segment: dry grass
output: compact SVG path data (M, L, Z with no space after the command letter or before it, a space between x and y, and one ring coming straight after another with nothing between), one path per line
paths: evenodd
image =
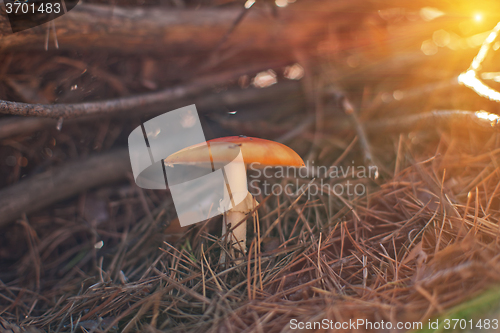
M148 210L155 198L147 192L131 194L110 204L118 214L99 225L57 217L55 225L46 225L43 235L31 226L43 224L43 219L19 222L17 227L31 247L17 266L19 278L13 283L2 285L3 319L14 322L22 318L21 326L42 327L51 331L72 331L76 328L133 331L139 329L178 331L281 331L293 317L301 321L320 321L325 318L337 321L360 318L389 321L422 321L460 303L499 280L499 248L498 231L499 201L496 195L500 178L496 164L500 150L496 149L497 133L486 141L473 134L464 136L443 133L433 141L439 149L433 154L412 154L414 148L408 139L401 135L395 157L398 162L395 174L368 185L370 195L356 198L329 196L307 197L307 193L298 199L284 195L260 199L260 236L253 233L247 259L241 264L224 267L218 264L221 248L213 221L189 229L180 237L162 232L173 214L173 206L168 204ZM135 223L118 224L131 209L148 209L145 217ZM106 246L98 251L93 248L98 234ZM97 270L88 271L89 262L94 262Z

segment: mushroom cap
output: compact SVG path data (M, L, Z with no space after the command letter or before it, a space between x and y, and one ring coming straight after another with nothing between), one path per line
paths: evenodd
M305 165L301 157L292 149L280 143L268 140L257 138L241 136L232 136L230 137L224 137L211 140L185 148L167 157L164 161L167 165L183 164L194 165L205 167L211 167L211 163L207 163L206 156L209 156L213 162L217 167L225 165L233 161L241 150L245 164L259 163L252 166L260 169L267 166L281 166L302 167Z

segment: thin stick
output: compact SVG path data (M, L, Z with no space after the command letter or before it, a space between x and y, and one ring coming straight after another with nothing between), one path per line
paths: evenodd
M492 131L500 131L499 116L483 111L447 110L435 110L430 112L413 115L366 122L365 125L366 130L371 133L392 131L398 133L407 132L413 130L433 128L446 127L453 125L475 125L480 128Z
M114 99L98 102L93 102L73 104L55 104L51 105L20 103L21 102L0 101L0 113L24 116L34 116L52 118L73 118L82 116L116 112L119 111L127 111L140 110L152 105L163 103L173 100L177 100L198 93L202 90L207 88L208 84L202 85L191 85L193 84L164 89L158 92L136 96Z
M202 293L203 297L206 297L206 284L205 279L204 264L205 263L201 262L201 266L202 284ZM201 244L201 252L203 257L206 261L205 255L203 249L203 241ZM202 309L204 313L206 309L206 307L205 302L204 304L203 302Z
M350 116L355 126L355 127L363 153L365 164L373 164L373 156L371 150L364 127L364 124L361 124L355 110L353 106L345 96L343 104L346 114Z

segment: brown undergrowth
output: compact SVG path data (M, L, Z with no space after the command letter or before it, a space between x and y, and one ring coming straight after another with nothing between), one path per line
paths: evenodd
M307 198L307 192L298 198L283 195L263 198L259 211L261 236L253 235L246 262L225 267L217 263L221 252L214 220L187 230L163 227L172 215L172 204L161 204L140 221L123 230L115 223L94 226L58 219L58 226L47 225L47 234L37 234L30 225L44 221L20 221L18 225L33 246L17 268L35 291L3 284L4 321L27 316L20 324L68 332L76 328L127 331L137 329L179 331L280 331L287 328L292 318L302 321L365 319L375 321L423 321L469 298L486 287L499 282L499 247L498 230L499 202L496 195L500 178L496 164L500 150L496 147L497 133L486 139L473 134L460 135L441 133L440 140L433 136L439 150L431 155L413 152L417 149L405 136L401 136L394 156L398 162L393 176L367 184L370 194L356 198L341 198L332 194ZM93 248L95 237L96 232L112 250L103 253ZM98 268L92 276L83 271L85 261L95 261ZM72 254L81 255L62 268L57 264ZM124 199L111 205L131 207L130 199ZM73 250L71 241L82 237L88 238ZM76 272L61 280L56 277L70 269ZM53 281L41 280L52 271ZM139 201L151 199L146 192ZM61 251L62 243L67 245L66 251Z

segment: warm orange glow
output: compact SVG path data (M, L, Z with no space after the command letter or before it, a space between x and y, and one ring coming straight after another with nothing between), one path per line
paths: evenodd
M436 8L430 7L425 7L420 9L420 15L424 21L429 21L433 20L441 16L445 15L445 13Z
M434 42L434 41L429 39L424 41L421 46L421 50L424 54L429 56L432 55L436 54L438 51L438 47Z
M500 24L499 22L484 41L478 53L472 62L470 67L466 72L459 75L458 80L459 82L472 89L479 95L495 101L500 103L500 93L486 85L477 77L477 72L481 67L481 65L485 58L493 43L496 39L500 30Z
M492 80L500 83L500 72L483 72L485 73L481 73L481 79L486 80Z
M472 89L481 96L495 101L500 102L500 93L491 88L484 84L481 80L476 77L476 71L470 70L465 73L459 75L458 80L459 82Z
M478 111L474 113L479 118L487 120L491 122L492 126L497 125L500 120L500 118L498 115L494 114L484 111Z

